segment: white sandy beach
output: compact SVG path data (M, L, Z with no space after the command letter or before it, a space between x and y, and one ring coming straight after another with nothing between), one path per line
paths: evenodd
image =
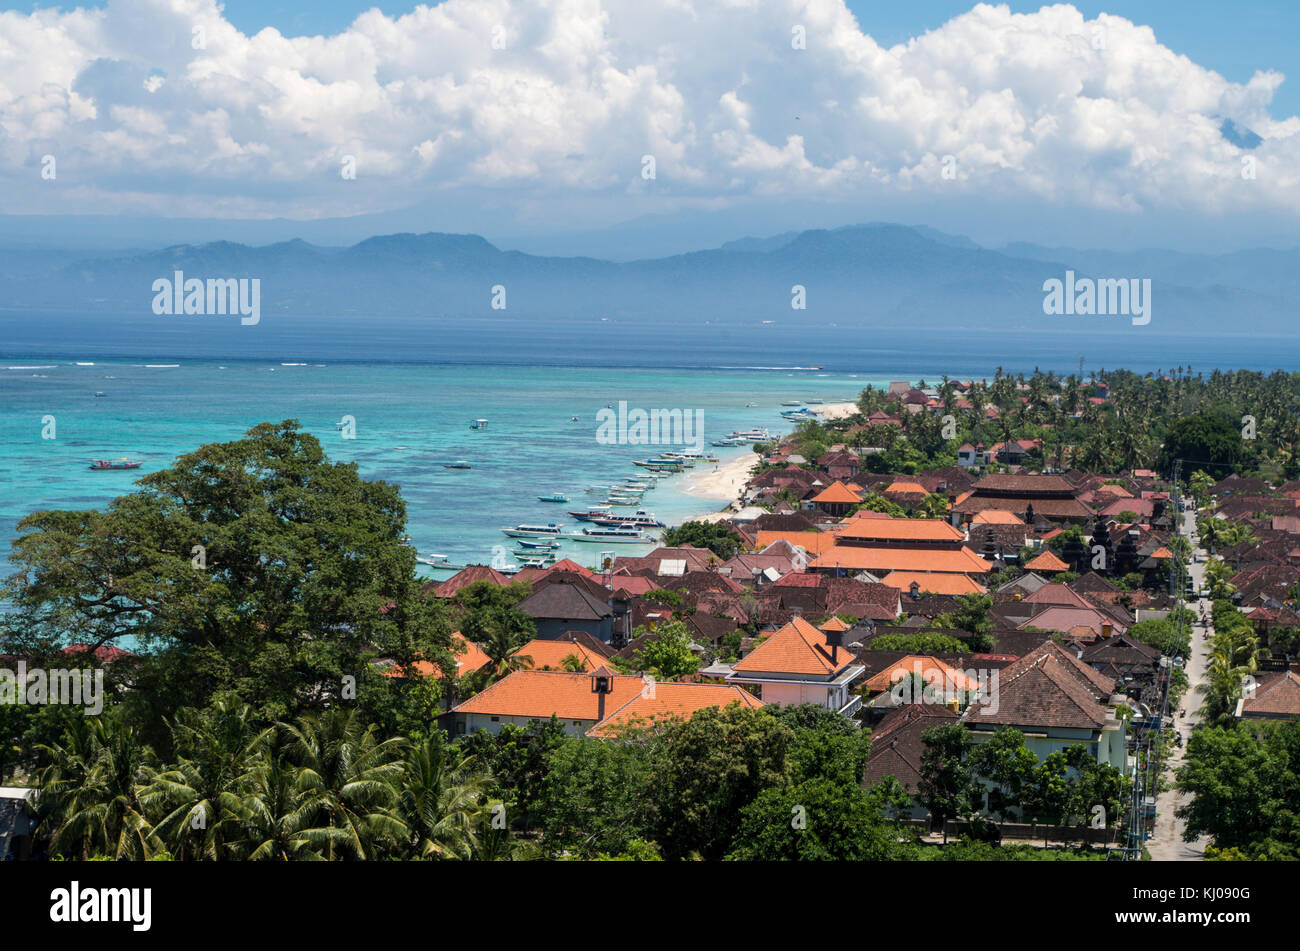
M730 462L713 465L702 465L689 472L682 487L683 493L705 499L711 499L726 503L737 501L749 476L749 471L760 461L756 454L750 452ZM725 511L713 511L692 518L698 521L717 521L729 514Z
M822 405L815 408L815 413L823 419L831 420L845 418L853 415L859 411L858 405L853 402L846 402Z

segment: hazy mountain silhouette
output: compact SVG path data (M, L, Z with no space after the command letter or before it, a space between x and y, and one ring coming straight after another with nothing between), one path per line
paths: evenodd
M390 317L516 317L532 321L603 317L637 318L658 323L759 322L826 324L886 331L897 328L1063 329L1069 321L1089 321L1118 330L1129 323L1122 318L1062 318L1043 315L1043 281L1073 269L1080 277L1152 279L1152 322L1142 332L1216 332L1228 321L1240 332L1291 333L1295 301L1300 294L1300 252L1294 250L1202 255L1162 251L1106 252L1014 245L998 250L985 249L966 238L896 224L874 224L736 240L715 249L624 263L580 257L551 257L501 250L478 235L435 233L378 235L348 247L327 247L294 240L257 247L225 241L125 254L97 254L74 258L66 252L0 252L0 287L7 309L150 315L154 280L182 270L186 278L261 278L262 315L283 318L352 315L375 321ZM493 287L505 287L506 312L492 309ZM805 288L806 310L791 309L793 286Z

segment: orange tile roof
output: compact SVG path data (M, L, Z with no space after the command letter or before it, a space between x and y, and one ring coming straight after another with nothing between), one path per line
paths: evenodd
M913 673L918 673L937 688L968 691L976 689L976 685L960 670L936 658L924 655L910 654L866 680L865 686L869 692L875 693L890 689L896 682ZM931 677L941 678L932 681Z
M595 670L605 662L605 658L585 646L569 640L555 640L533 639L518 649L514 654L531 659L530 668L535 669L549 668L562 671L565 657L576 654L584 663L584 670Z
M956 550L936 550L872 547L836 546L817 557L810 565L810 569L843 569L855 571L886 572L901 571L984 574L992 570L992 565L967 548Z
M842 482L837 480L812 499L812 503L834 503L857 504L862 502L862 496L856 491L847 486Z
M882 583L905 592L909 592L913 582L917 583L921 592L928 592L939 595L985 594L987 590L975 581L964 574L893 571L884 577Z
M757 534L757 542L756 547L761 550L776 542L785 541L794 546L803 547L809 554L814 555L820 554L834 546L836 540L834 535L828 532L812 532L778 531L760 530Z
M459 632L451 634L452 644L451 649L456 657L457 668L456 677L462 677L481 668L491 662L490 658L475 644L467 639ZM427 661L420 660L413 663L414 672L422 678L436 675L442 676L442 672L433 664ZM383 676L398 678L406 676L405 670L399 666L395 665L382 671Z
M832 649L827 642L827 635L801 617L795 617L792 621L774 633L732 667L737 672L803 674L827 676L837 673L855 662L854 654L842 647L835 649L832 661Z
M1166 547L1162 546L1152 553L1150 557L1157 559L1170 559L1173 557L1171 551Z
M517 670L473 697L455 707L452 712L547 719L554 715L563 720L586 720L594 723L599 720L599 696L592 691L592 676L588 673L533 670ZM617 675L611 678L613 691L605 697L605 715L622 707L640 695L646 685L640 677Z
M942 519L916 519L892 517L863 519L849 518L836 525L832 531L836 538L861 538L888 541L963 541L965 537L963 533Z
M1126 488L1120 485L1108 484L1104 484L1096 490L1099 493L1114 495L1118 497L1125 497L1132 498L1133 494Z
M972 524L988 524L1025 525L1024 521L1012 511L993 509L979 511L972 519Z
M829 619L819 626L822 631L833 632L841 632L849 630L850 626L845 622L841 620L837 615Z
M1066 571L1070 566L1057 556L1050 549L1046 549L1024 565L1027 570L1038 571Z
M915 482L895 481L884 490L885 494L918 494L927 495L929 494L923 486Z
M749 708L760 708L764 703L747 691L734 685L680 683L655 683L609 715L587 732L591 736L609 736L620 728L648 726L653 723L676 719L688 719L701 710L712 707L724 708L736 703Z

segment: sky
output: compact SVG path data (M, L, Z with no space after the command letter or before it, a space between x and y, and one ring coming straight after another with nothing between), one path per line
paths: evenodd
M925 224L995 245L1016 240L1091 247L1163 246L1189 250L1295 246L1300 213L1300 82L1294 80L1300 3L1207 1L980 5L932 0L891 3L833 0L453 0L431 7L388 2L366 7L337 0L114 0L87 7L0 3L0 215L103 215L144 219L350 221L356 230L469 230L537 249L549 242L577 252L637 231L665 245L878 220Z

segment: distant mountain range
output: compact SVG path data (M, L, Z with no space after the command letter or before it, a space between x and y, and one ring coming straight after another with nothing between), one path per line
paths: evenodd
M152 282L181 270L187 278L260 278L262 320L352 315L372 320L393 317L513 317L533 321L602 317L678 324L774 322L864 328L883 333L899 328L1036 330L1065 328L1069 321L1090 321L1092 329L1125 330L1130 322L1122 317L1047 317L1043 312L1043 282L1073 269L1079 277L1152 279L1152 321L1134 333L1292 333L1300 294L1300 250L1262 250L1216 255L1165 251L1105 252L1016 244L995 251L929 228L872 224L734 240L715 249L629 262L505 252L477 235L435 233L382 235L345 247L327 247L294 240L258 247L229 242L176 246L145 252L0 251L0 307L17 310L151 315ZM505 313L492 308L494 286L505 288ZM792 309L795 284L805 288L806 310Z

